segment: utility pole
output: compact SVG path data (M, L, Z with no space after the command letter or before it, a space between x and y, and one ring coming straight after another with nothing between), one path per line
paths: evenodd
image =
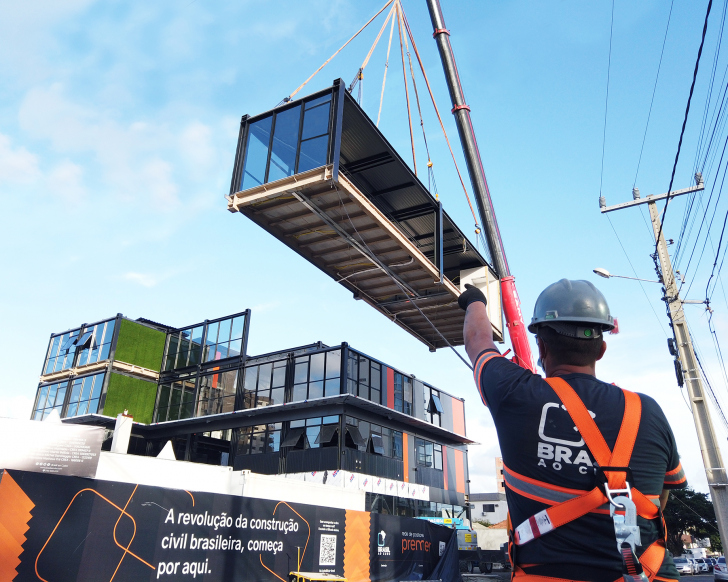
M495 214L470 115L470 108L466 103L450 40L450 31L446 29L443 14L438 0L426 0L434 31L433 36L436 40L452 103L452 112L456 120L457 128L487 245L496 272L500 280L503 310L515 356L514 361L526 369L536 372L520 307L520 301L515 284L515 279L510 272Z
M641 198L637 187L633 191L634 201L607 207L604 199L600 198L601 213L605 213L647 203L656 242L657 257L660 264L663 299L666 303L671 321L677 353L671 347L671 353L676 356L675 364L678 384L687 386L694 421L697 433L722 543L728 545L728 481L707 405L705 392L683 307L684 302L680 297L666 243L659 213L656 206L656 201L665 199L667 205L673 197L703 190L704 184L700 174L696 174L697 186L669 193Z

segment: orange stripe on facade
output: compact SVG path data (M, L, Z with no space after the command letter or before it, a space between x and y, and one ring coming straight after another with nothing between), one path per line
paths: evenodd
M456 491L461 493L465 493L465 475L464 452L455 449L455 465L456 487Z
M21 563L20 555L23 551L22 545L26 539L25 534L29 528L28 523L32 517L30 511L35 507L33 503L10 475L7 470L0 475L0 580L13 581L17 575L16 567Z
M350 582L370 582L370 512L346 510L345 519L344 556L344 577Z
M466 434L465 429L464 402L456 398L452 398L453 429L455 433L463 436Z
M394 409L394 370L391 368L387 368L386 380L387 392L387 399L386 406L390 409Z
M409 464L408 460L409 454L408 437L408 433L403 433L403 465L404 469L403 473L403 481L409 482Z

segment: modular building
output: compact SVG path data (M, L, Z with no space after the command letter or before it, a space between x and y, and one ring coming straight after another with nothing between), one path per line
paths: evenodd
M176 459L272 475L285 475L331 484L345 476L366 492L366 510L405 516L462 516L467 509L468 477L467 444L464 401L356 349L346 343L329 347L320 342L260 355L247 355L250 310L176 329L145 319L133 321L121 315L51 336L31 418L41 420L54 410L67 422L105 426L109 431L105 448L109 448L116 415L126 411L135 418L128 453L155 457L170 440Z

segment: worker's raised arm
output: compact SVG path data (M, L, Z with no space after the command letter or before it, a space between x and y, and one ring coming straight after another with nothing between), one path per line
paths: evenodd
M479 354L488 349L497 349L493 337L492 327L486 309L487 301L484 294L475 286L466 284L466 291L462 293L458 300L460 307L466 311L463 334L466 351L470 359L474 364Z

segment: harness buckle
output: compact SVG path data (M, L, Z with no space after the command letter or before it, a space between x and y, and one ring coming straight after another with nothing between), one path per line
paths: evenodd
M631 469L628 467L602 467L600 466L596 468L596 485L602 492L608 500L610 504L618 509L622 509L622 505L615 505L614 500L615 496L624 495L631 501L632 498L630 482L634 483ZM621 472L625 473L625 488L617 489L610 489L608 483L608 478L607 474L613 472Z

